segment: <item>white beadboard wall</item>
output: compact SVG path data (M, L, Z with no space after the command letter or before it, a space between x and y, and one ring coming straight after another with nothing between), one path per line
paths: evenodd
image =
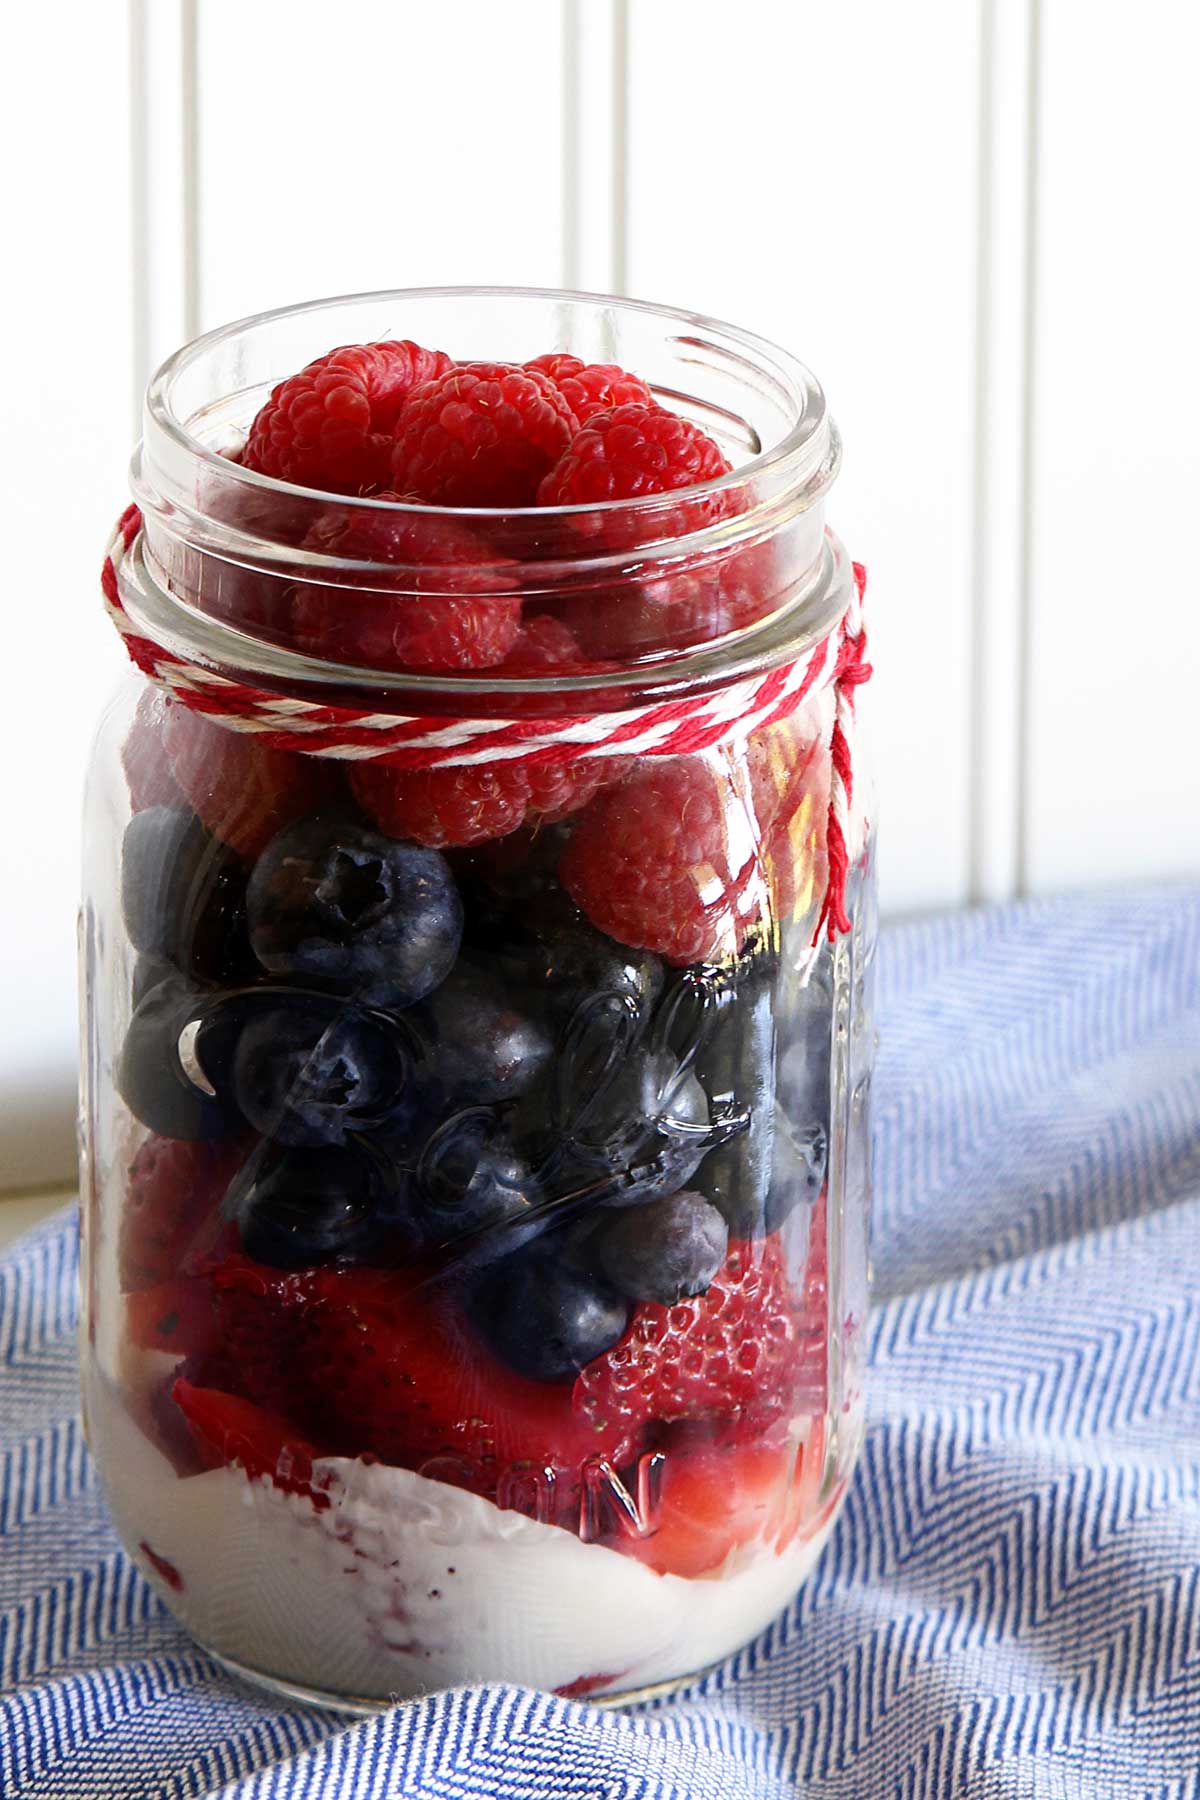
M864 699L878 765L886 908L895 913L1074 886L1190 875L1200 870L1200 595L1185 541L1200 490L1200 266L1191 217L1200 125L1191 89L1200 51L1200 15L1174 0L1030 0L792 0L531 0L501 8L492 1L296 0L102 0L73 12L66 42L58 8L25 9L7 29L11 80L0 130L9 183L10 239L25 249L3 292L8 426L2 439L11 516L10 685L0 724L5 810L0 943L0 1187L62 1176L71 1162L78 786L92 719L121 662L96 605L96 570L108 520L121 504L139 391L154 363L189 335L258 308L350 289L442 282L562 283L684 303L777 335L820 373L847 441L835 523L872 572L871 629L878 678Z

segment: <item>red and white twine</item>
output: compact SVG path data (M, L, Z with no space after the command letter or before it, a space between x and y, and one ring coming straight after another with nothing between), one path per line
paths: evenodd
M862 614L865 569L855 563L855 594L837 626L799 658L759 676L740 679L714 692L623 711L527 720L404 716L328 705L252 686L185 659L139 633L125 608L117 576L142 527L139 510L131 505L119 519L104 560L101 582L106 608L132 660L144 674L192 710L221 727L257 736L268 746L297 753L421 770L503 762L546 765L613 755L667 756L695 752L757 731L790 716L810 694L834 687L835 713L830 748L832 771L827 837L828 882L813 941L851 929L845 906L846 881L855 846L852 839L855 691L870 676Z

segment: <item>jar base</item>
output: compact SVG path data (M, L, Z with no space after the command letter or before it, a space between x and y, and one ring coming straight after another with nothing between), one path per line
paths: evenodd
M414 1697L374 1698L333 1694L259 1671L200 1643L200 1648L229 1674L246 1686L277 1699L351 1717L362 1718L378 1715ZM584 1703L602 1710L612 1710L678 1692L720 1665L714 1662L705 1668L683 1674L664 1681L616 1693L593 1696L576 1696Z
M358 1718L376 1716L415 1697L373 1698L332 1694L258 1671L200 1643L200 1648L236 1680L260 1693L295 1704ZM603 1710L613 1710L678 1693L720 1666L718 1661L702 1668L659 1682L610 1694L572 1697L578 1702Z

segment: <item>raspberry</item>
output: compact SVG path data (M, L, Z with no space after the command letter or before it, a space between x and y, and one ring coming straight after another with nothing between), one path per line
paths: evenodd
M547 614L530 619L524 623L502 666L505 673L539 673L565 667L580 660L580 649L570 629L558 618Z
M540 484L537 497L541 506L577 505L581 506L672 493L729 473L731 467L715 442L691 422L655 405L626 404L593 416L571 441L570 446ZM730 503L722 496L707 496L672 508L670 529L673 536L697 530L726 514ZM580 528L591 534L601 532L612 547L638 542L638 526L634 520L610 518L580 521ZM655 535L662 535L660 515Z
M789 1283L780 1234L765 1240L733 1242L725 1263L703 1295L668 1306L650 1302L639 1307L622 1342L584 1369L575 1382L574 1405L606 1440L619 1439L618 1460L633 1456L668 1425L703 1425L708 1441L759 1444L783 1435L796 1407L804 1357L812 1352L800 1307Z
M811 787L811 774L820 749L820 739L814 736L814 723L806 709L800 714L759 729L750 739L747 746L747 766L756 819L765 837L777 826L786 829Z
M557 384L581 425L597 414L625 404L655 405L651 391L644 381L614 364L586 364L580 359L567 353L548 353L526 362L524 368L543 371Z
M252 423L243 459L248 469L298 485L352 494L369 492L388 484L392 432L400 406L411 390L453 368L452 360L440 351L428 351L408 341L389 341L334 349L276 387Z
M606 769L602 760L591 759L562 765L529 768L506 763L410 771L365 762L352 768L350 780L356 799L386 834L430 846L468 845L502 837L520 828L528 819L558 820L582 808L617 771Z
M484 668L502 662L518 638L521 600L505 590L513 585L479 538L452 518L420 513L361 509L355 516L336 509L316 520L305 538L305 548L349 560L404 565L397 575L395 596L370 588L311 581L297 587L291 616L297 646L316 656L383 669L432 668L444 670ZM386 491L378 498L398 502L406 497ZM378 575L363 578L378 583Z
M765 889L753 831L742 800L723 770L697 758L650 760L621 785L599 796L579 821L560 862L559 880L596 926L623 944L657 951L675 966L734 958L761 909Z
M342 773L330 762L268 747L251 736L217 725L177 702L167 704L160 737L173 775L195 811L214 834L245 858L254 859L280 827L333 801L342 789Z
M121 750L121 759L130 794L131 810L136 813L155 806L175 807L185 803L185 797L171 770L164 743L164 722L171 703L162 691L148 685L140 695L132 724Z
M570 596L563 606L564 620L588 660L627 661L631 658L706 644L748 627L769 615L778 601L771 584L767 557L760 546L732 555L711 566L700 565L643 580L631 580L604 593Z
M579 425L558 385L542 371L501 363L475 362L458 367L414 390L402 407L396 423L393 462L395 486L432 503L470 507L506 507L533 504L539 482L562 456Z
M186 1256L205 1243L227 1187L248 1152L245 1140L190 1142L151 1135L140 1147L131 1164L119 1234L118 1261L122 1291L144 1290L177 1276Z

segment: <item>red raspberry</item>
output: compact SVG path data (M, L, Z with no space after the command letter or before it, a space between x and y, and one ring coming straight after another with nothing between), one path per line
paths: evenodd
M339 581L301 583L296 591L292 617L297 646L319 657L382 669L433 668L444 670L483 668L502 662L516 641L521 617L521 600L510 592L513 584L479 538L451 517L371 509L349 515L341 508L317 518L306 537L304 548L352 560L403 565L396 577L396 595ZM399 502L406 497L387 492L377 498Z
M805 915L824 886L824 824L828 809L829 758L807 707L800 714L756 734L748 744L747 761L749 783L776 915L780 922Z
M724 770L695 758L649 759L622 785L600 795L579 821L559 863L559 880L596 926L621 943L657 951L676 966L734 958L763 906L765 886L753 828L742 798Z
M186 803L186 797L172 773L164 741L164 725L170 702L164 692L148 684L140 695L132 724L121 750L121 761L129 788L131 808L135 813L153 806L179 806Z
M797 1407L805 1356L812 1353L802 1310L790 1285L779 1233L767 1239L732 1243L726 1262L704 1295L669 1307L649 1302L639 1307L622 1342L580 1372L574 1387L574 1405L605 1440L619 1439L618 1460L634 1456L667 1425L705 1426L705 1441L761 1444L782 1439Z
M643 580L633 580L603 592L568 597L563 607L564 619L588 660L618 661L706 644L744 629L769 616L780 600L771 586L768 560L760 545L709 566L696 566Z
M400 406L411 390L454 367L443 352L426 350L408 341L388 341L334 349L276 387L252 423L243 459L248 469L302 486L352 494L369 492L387 485L390 470L391 436Z
M581 652L574 636L568 627L556 617L546 614L526 620L502 665L504 673L542 674L549 670L563 668L580 660Z
M295 754L264 745L253 736L217 725L176 701L167 705L162 727L162 742L173 774L193 808L212 832L245 858L252 861L281 827L335 800L342 790L343 776L336 764L318 757Z
M580 424L585 423L596 414L626 404L656 405L651 390L643 380L614 364L586 364L578 357L562 352L545 354L527 362L523 367L544 372L558 385Z
M456 368L414 390L403 406L396 423L393 462L395 486L436 504L470 507L513 507L534 504L539 482L562 456L579 425L560 389L544 372L501 363L474 362Z
M122 1292L141 1291L178 1276L189 1253L207 1249L220 1203L230 1182L247 1155L245 1139L189 1142L150 1135L140 1147L130 1166L118 1241L118 1263Z
M747 744L748 778L757 821L764 838L776 827L786 828L810 791L812 771L819 759L820 739L815 733L816 723L807 707L798 714L756 731Z
M691 422L655 405L628 404L594 415L572 440L569 447L538 487L538 503L543 506L576 505L585 506L676 492L729 473L731 467L715 442ZM726 514L730 504L723 496L707 496L672 508L670 530L675 535L697 530ZM607 517L602 521L581 519L579 528L591 534L601 532L609 545L638 542L639 528L633 519ZM656 522L656 535L662 535L660 514Z
M534 817L550 822L579 810L593 798L603 782L616 776L598 758L562 765L528 768L507 762L413 771L368 763L355 764L350 774L351 786L360 805L388 835L435 847L468 845L506 836Z

